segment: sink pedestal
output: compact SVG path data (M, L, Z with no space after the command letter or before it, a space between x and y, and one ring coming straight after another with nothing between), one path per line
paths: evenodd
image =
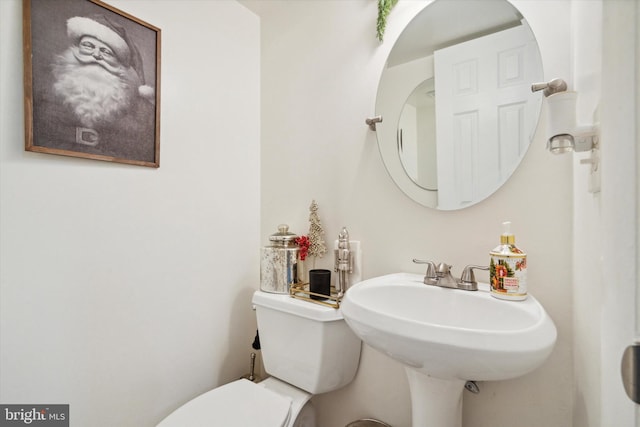
M531 294L526 300L515 303L491 297L488 284L479 284L476 293L425 285L423 274L397 273L365 280L350 287L343 300L340 308L348 325L364 343L404 364L409 382L412 406L413 427L462 427L462 396L466 380L493 381L515 378L527 374L542 364L553 350L557 335L555 325L540 303Z
M412 427L462 427L462 397L465 381L456 379L448 380L433 377L406 366L405 369L409 382L412 408Z

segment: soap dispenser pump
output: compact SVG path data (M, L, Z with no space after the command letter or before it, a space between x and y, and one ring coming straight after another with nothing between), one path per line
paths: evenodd
M494 248L490 253L490 285L491 295L499 299L512 300L523 300L527 298L527 280L526 276L527 266L526 255L522 250L515 246L515 238L510 229L511 223L507 221L502 224L503 228L503 232L500 237L500 245Z

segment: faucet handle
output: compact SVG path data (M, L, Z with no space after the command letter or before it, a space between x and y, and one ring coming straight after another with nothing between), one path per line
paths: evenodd
M474 273L473 269L485 270L489 270L489 267L487 266L467 265L464 269L462 273L459 285L461 289L472 290L477 290L477 282Z
M417 264L427 264L427 269L425 274L424 283L427 284L434 284L437 282L438 278L436 271L436 266L433 261L425 260L413 259L413 262Z

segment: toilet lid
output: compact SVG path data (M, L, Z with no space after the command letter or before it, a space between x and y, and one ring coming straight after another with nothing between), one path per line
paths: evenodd
M239 427L256 426L281 427L285 425L289 415L291 400L277 393L257 385L247 379L240 379L205 393L188 402L176 410L156 427Z

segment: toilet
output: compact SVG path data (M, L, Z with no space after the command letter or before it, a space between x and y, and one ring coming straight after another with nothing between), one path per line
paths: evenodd
M252 302L256 311L264 369L271 376L258 384L245 379L240 379L207 392L186 403L163 420L157 427L213 427L217 426L234 427L316 427L316 412L310 400L313 395L336 390L350 383L355 376L359 364L361 341L349 328L343 318L340 310L294 298L286 294L278 294L258 291L253 294Z

